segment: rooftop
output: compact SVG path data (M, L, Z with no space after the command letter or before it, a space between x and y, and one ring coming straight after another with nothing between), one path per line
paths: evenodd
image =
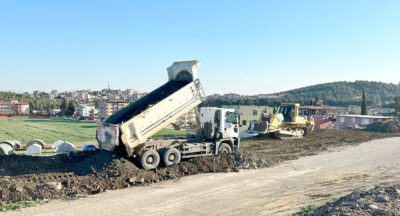
M345 117L360 118L364 118L379 119L392 119L395 117L389 116L379 116L363 115L339 115L336 117Z
M348 108L336 106L322 105L308 105L306 106L300 106L300 109L318 110L345 110Z

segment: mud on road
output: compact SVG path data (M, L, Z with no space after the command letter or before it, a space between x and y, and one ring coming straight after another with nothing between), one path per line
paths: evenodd
M258 137L242 140L240 150L232 155L226 155L196 158L184 161L176 167L161 167L152 171L148 171L138 168L133 162L105 151L82 152L66 155L45 156L44 157L15 155L9 156L0 156L0 203L12 203L25 200L34 200L68 198L74 198L105 191L124 188L132 186L140 186L189 175L204 173L237 171L241 169L268 167L275 165L283 161L296 159L303 156L316 154L334 147L353 145L375 139L397 136L399 134L389 134L365 132L352 130L326 130L324 131L316 131L303 139L282 140Z

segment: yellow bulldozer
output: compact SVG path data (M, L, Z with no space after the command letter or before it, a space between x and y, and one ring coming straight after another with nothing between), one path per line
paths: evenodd
M300 104L296 103L282 103L278 108L274 110L273 114L262 113L260 119L257 121L252 121L249 127L248 132L252 133L261 134L272 134L279 138L301 138L307 136L308 133L314 130L315 122L312 120L307 120L306 117L299 116L299 110Z

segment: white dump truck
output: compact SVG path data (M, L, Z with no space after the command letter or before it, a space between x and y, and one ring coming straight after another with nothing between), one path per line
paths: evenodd
M181 159L225 153L230 153L239 147L239 133L238 116L233 109L225 109L210 107L202 107L197 114L199 131L197 136L192 138L158 139L151 139L151 136L167 126L178 118L197 107L205 98L199 79L197 77L197 68L200 62L198 61L184 61L180 62L174 62L171 66L167 68L169 81L165 84L131 104L110 116L104 121L98 124L96 136L100 148L105 150L123 152L126 156L137 158L139 162L144 169L152 169L157 168L161 161L165 166L173 166L179 163Z

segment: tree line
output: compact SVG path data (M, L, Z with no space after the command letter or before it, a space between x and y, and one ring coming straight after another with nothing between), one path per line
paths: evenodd
M30 95L26 94L21 94L10 92L0 92L0 100L6 101L17 100L20 102L25 102L29 104L30 108L30 112L32 113L32 110L38 110L38 113L43 113L42 111L49 113L50 109L59 108L61 102L56 100L51 100L48 98L38 97L34 97Z

